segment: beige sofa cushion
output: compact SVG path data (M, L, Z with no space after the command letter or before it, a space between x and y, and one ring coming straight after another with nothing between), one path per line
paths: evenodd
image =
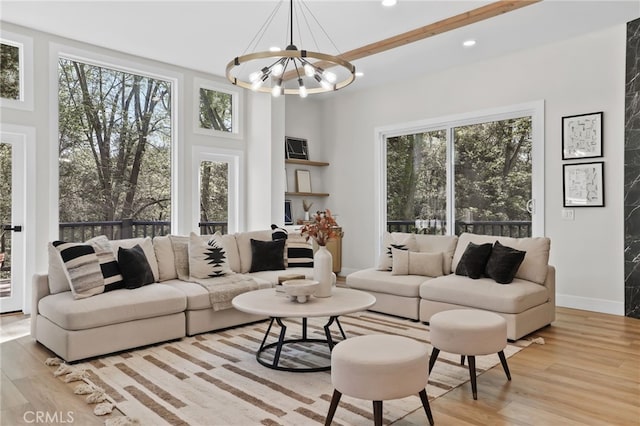
M128 249L132 248L137 244L139 244L143 250L151 269L156 283L159 279L159 269L152 241L150 237L144 238L136 238L116 240L111 241L111 246L117 260L118 257L118 250L120 247Z
M437 277L443 275L443 253L429 253L413 252L392 248L393 260L392 275L418 275L430 277Z
M167 236L157 236L153 238L153 245L158 265L159 275L159 282L161 282L172 279L177 279L178 277L176 270L174 254L170 238L167 234Z
M414 275L392 275L392 271L380 271L371 267L370 269L361 270L348 275L346 281L348 287L363 290L389 294L406 297L418 297L419 293L420 285L429 280L434 279L429 277Z
M430 280L421 285L419 292L421 298L437 302L449 303L497 312L515 314L523 312L533 307L546 303L550 298L546 287L539 285L535 283L517 278L511 283L506 285L497 283L492 278L482 278L475 280L469 279L468 277L453 274Z
M108 325L161 316L182 312L186 309L187 303L184 293L168 286L155 283L131 290L121 289L101 294L85 299L74 299L71 292L65 292L45 297L38 302L38 312L59 326L67 330L84 330Z
M453 257L452 270L455 270L469 242L472 242L476 244L493 243L497 240L503 245L517 249L517 250L526 251L526 255L514 277L540 284L544 284L547 273L550 247L550 239L546 237L520 238L502 237L464 233L459 237L457 246Z
M240 270L235 272L247 273L250 272L252 260L251 239L266 241L272 241L272 230L265 230L263 231L253 231L237 233L235 235L240 259Z
M384 235L382 248L379 259L377 269L383 271L391 271L393 266L392 250L393 248L411 251L418 251L417 243L415 238L415 234L395 232L391 233L387 232Z
M443 272L445 275L453 272L452 265L453 256L458 242L458 236L432 235L416 234L415 237L418 249L419 252L436 253L443 253Z

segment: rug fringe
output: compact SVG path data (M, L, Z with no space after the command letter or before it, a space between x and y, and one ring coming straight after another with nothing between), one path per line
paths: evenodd
M67 374L64 379L64 382L69 383L77 381L81 381L89 377L88 372L85 370L77 370L77 369Z
M59 376L68 374L72 372L73 372L73 368L69 365L62 363L57 370L53 373L54 377L59 377Z
M108 402L103 402L96 405L93 412L97 416L102 416L108 414L110 414L113 410L114 406L112 403Z
M543 345L545 344L545 340L541 337L536 337L528 340L536 344Z
M52 357L54 358L47 358L45 361L45 365L50 366L55 366L59 365L63 363L63 360L57 357Z

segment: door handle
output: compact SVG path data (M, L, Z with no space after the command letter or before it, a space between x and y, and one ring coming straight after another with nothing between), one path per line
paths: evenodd
M3 225L2 230L7 231L22 232L22 226L18 225L14 226L8 225Z
M527 201L526 206L526 210L529 212L527 213L533 214L535 211L535 201L532 199L531 199Z

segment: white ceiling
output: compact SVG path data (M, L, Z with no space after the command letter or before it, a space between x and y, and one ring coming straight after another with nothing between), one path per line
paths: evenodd
M283 46L288 40L287 26L288 0L284 3L258 45L247 50L252 40L279 0L245 1L15 1L0 0L0 15L1 20L124 52L222 76L226 65L233 57L275 45ZM462 64L481 60L625 23L640 17L640 1L546 0L475 24L353 62L366 75L344 90L354 90L394 79L411 77ZM490 1L415 1L401 0L392 8L382 7L380 0L343 1L306 0L306 4L341 52L384 39L490 3ZM300 48L338 54L318 28L311 26L317 45L310 40L305 22L294 19L295 25L301 27L303 42L299 41L296 28L293 41ZM463 48L461 42L471 38L478 41L474 48ZM313 17L307 12L306 19L313 22Z

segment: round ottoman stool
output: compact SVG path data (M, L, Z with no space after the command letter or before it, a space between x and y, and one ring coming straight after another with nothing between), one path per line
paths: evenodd
M507 340L507 327L506 320L497 314L479 310L459 309L445 311L434 314L429 320L431 342L433 349L429 362L429 372L431 372L440 351L463 355L460 362L464 365L464 357L468 357L468 364L474 401L477 400L477 388L475 366L475 356L498 353L502 365L508 380L512 380L503 350L506 346Z
M373 401L374 421L376 426L382 425L382 401L402 398L415 394L419 395L430 424L434 424L425 388L428 380L428 346L410 338L392 335L367 335L350 338L342 341L334 347L331 356L331 377L334 391L325 424L330 425L342 394L361 399Z

